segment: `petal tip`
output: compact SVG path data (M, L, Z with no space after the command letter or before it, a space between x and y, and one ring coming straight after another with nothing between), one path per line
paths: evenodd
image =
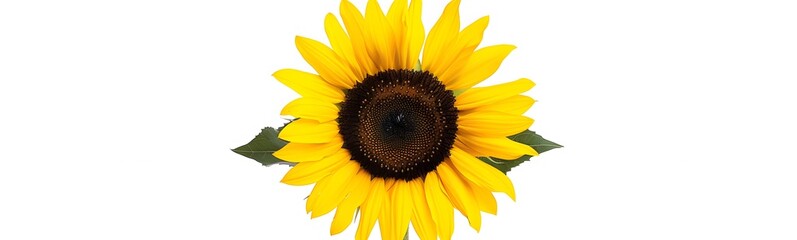
M528 147L526 154L527 155L529 155L535 157L539 155L539 154L533 147L529 146Z
M280 80L281 76L285 74L287 73L285 72L291 71L288 69L281 69L274 72L273 72L271 76L277 78L275 79Z
M307 44L308 42L315 41L309 38L298 35L296 35L295 38L295 42L297 45L302 44Z
M536 84L530 79L526 78L521 78L516 81L521 84L524 89L529 89L533 88Z
M290 183L291 181L290 177L289 179L287 175L285 175L280 181L281 183L289 185L294 185Z

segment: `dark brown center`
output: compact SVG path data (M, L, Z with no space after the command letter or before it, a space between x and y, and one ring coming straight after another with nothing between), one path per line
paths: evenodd
M343 147L351 153L353 160L359 162L361 166L373 176L377 177L410 180L420 177L433 170L447 157L456 137L458 112L454 105L455 100L452 91L447 90L435 76L429 73L409 70L387 70L367 77L347 92L337 120L344 143Z

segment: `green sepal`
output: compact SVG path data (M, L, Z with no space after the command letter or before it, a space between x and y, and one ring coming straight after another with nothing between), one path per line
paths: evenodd
M456 90L452 90L452 92L455 97L458 96L467 90L469 89L458 89Z
M278 138L278 133L282 128L281 126L278 130L271 127L266 127L252 140L248 143L232 150L234 152L263 164L265 166L269 166L275 164L295 165L295 163L287 162L279 159L272 155L273 153L285 146L287 142Z
M544 152L557 148L561 148L563 146L543 138L543 137L530 130L525 130L525 131L507 138L517 142L530 146L541 154ZM513 168L528 160L533 156L525 155L515 160L510 160L488 157L479 157L479 159L501 171L506 174L508 172Z

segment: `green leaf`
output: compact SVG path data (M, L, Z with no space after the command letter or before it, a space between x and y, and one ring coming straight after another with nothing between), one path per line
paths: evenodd
M273 156L273 153L285 146L288 143L278 138L278 131L270 127L266 127L252 140L248 143L232 150L234 152L263 164L265 166L269 166L275 164L279 164L294 165L294 163L287 162L279 159Z
M533 131L525 130L525 131L515 135L509 137L510 139L530 146L536 150L540 154L547 151L557 148L564 147L561 145L553 142L544 138Z
M509 137L511 140L531 146L534 149L541 154L544 152L557 148L561 148L563 146L543 138L543 137L530 130L525 130L525 131ZM513 168L528 160L533 156L525 155L515 160L509 160L487 157L479 157L479 159L488 164L505 173L509 172Z

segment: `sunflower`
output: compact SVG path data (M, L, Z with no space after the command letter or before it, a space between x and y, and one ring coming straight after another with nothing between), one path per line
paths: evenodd
M331 12L325 19L325 29L330 45L297 35L295 42L299 52L317 73L288 69L278 70L273 75L278 81L299 93L301 97L287 104L280 114L296 118L279 133L279 137L289 143L273 154L278 158L295 164L280 181L290 185L315 185L306 201L306 210L314 218L335 211L330 231L334 235L346 230L359 210L360 216L355 239L367 239L377 221L383 239L402 239L410 225L422 239L451 239L454 226L454 208L466 217L471 227L478 231L481 225L481 212L496 214L497 208L493 192L504 193L514 200L515 192L512 182L504 173L477 158L483 156L514 160L525 155L538 155L534 148L507 138L529 128L533 120L522 115L535 101L531 98L520 94L532 88L535 83L525 78L489 87L473 87L494 73L505 58L515 47L510 45L496 45L477 49L489 20L485 16L460 30L459 0L449 2L427 37L421 19L421 1L395 0L385 14L376 0L368 1L364 15L350 2L343 0L339 7L343 26Z

